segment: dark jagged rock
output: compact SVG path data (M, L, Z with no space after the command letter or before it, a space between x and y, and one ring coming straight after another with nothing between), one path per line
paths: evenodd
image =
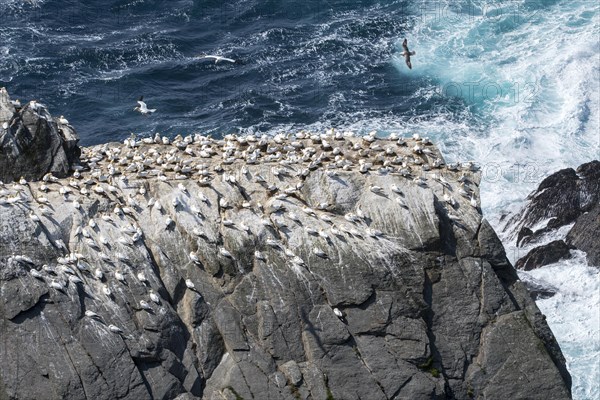
M80 151L78 144L79 138L76 132L70 125L61 123L59 118L54 120L42 104L33 101L26 104L22 107L17 108L11 103L8 93L4 88L0 88L0 181L9 182L23 177L27 180L39 180L47 173L51 173L58 177L65 177L70 172L71 166L78 162Z
M219 141L199 135L164 146L162 138L83 149L83 169L78 177L0 186L0 384L0 398L37 399L255 399L363 399L570 398L571 379L553 334L510 263L495 232L469 200L457 194L459 173L467 176L474 197L478 197L479 173L466 166L457 171L432 162L441 158L436 148L423 142L333 136L322 137L229 138ZM400 167L399 156L410 166ZM442 199L450 193L456 201Z
M595 160L581 165L575 170L570 168L559 171L544 179L537 189L528 196L529 202L517 213L510 218L503 228L509 235L516 239L517 246L524 246L532 243L541 244L516 263L516 267L528 269L554 262L568 255L568 248L581 250L587 253L587 257L590 265L600 266L600 242L598 238L600 234L600 161ZM549 243L543 243L545 235L552 233L571 222L573 226L562 240Z
M562 259L570 258L570 250L575 248L573 246L569 246L562 240L556 240L545 245L539 246L533 249L526 255L517 261L514 268L526 270L527 271L557 262Z
M597 205L589 211L581 215L576 222L567 235L566 240L567 243L587 253L588 264L600 267L600 205Z
M576 170L569 168L561 170L544 179L536 190L528 196L528 202L522 210L510 218L505 225L504 231L511 231L518 239L519 245L534 241L543 234L549 231L574 222L579 216L593 208L600 200L600 161L596 160L579 166Z

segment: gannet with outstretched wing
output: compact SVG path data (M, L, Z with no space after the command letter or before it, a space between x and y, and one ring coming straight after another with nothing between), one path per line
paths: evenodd
M134 108L134 111L139 111L141 114L146 115L150 113L153 113L157 110L155 109L148 109L147 105L146 104L143 100L143 96L141 96L137 102L138 104L138 106Z
M407 39L404 39L402 46L404 50L405 51L400 54L405 57L405 59L406 63L410 70L411 68L412 70L411 57L411 56L416 54L416 52L412 51L413 52L409 51L407 43Z
M200 58L209 59L213 59L215 60L215 64L219 62L220 61L227 61L235 64L236 60L217 55L201 55L197 57Z

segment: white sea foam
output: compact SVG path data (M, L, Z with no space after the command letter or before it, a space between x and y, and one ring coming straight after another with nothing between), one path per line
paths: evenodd
M545 245L553 241L564 239L571 228L573 227L574 223L573 223L563 226L558 229L550 231L542 235L536 240L521 247L516 247L516 238L510 239L500 236L503 240L504 246L506 250L507 256L509 258L510 262L514 264L517 260L523 257L534 248L540 246Z
M411 127L435 138L447 158L451 160L473 159L483 166L481 197L484 214L496 228L502 216L521 207L524 199L544 177L562 168L575 167L600 156L599 120L600 116L600 63L598 57L598 27L600 19L598 3L586 0L529 2L524 0L490 1L423 1L413 3L414 26L409 33L409 46L418 53L413 58L413 70L408 70L401 56L392 60L402 77L431 81L430 88L422 90L445 99L455 98L467 108L463 113L464 128L457 120L454 110L437 110L437 117L414 122ZM600 367L598 361L600 354L600 291L598 270L586 266L585 258L579 251L576 257L529 273L534 278L558 288L556 296L538 302L559 342L568 362L568 367L573 377L574 399L600 399ZM514 261L532 247L515 250L511 238L504 238L510 258ZM542 243L564 237L567 227L542 239ZM398 53L402 51L398 42Z
M410 33L412 47L418 50L413 63L414 69L409 71L401 58L394 61L400 73L408 79L415 75L433 81L431 90L438 96L459 98L476 114L486 116L483 125L471 130L448 131L439 138L448 143L442 146L449 158L473 158L484 165L482 205L489 214L497 214L511 203L518 202L526 196L545 175L567 166L576 166L599 156L599 76L597 24L599 20L597 4L587 1L553 3L525 14L526 3L517 1L480 2L479 9L463 8L461 13L454 11L459 6L438 7L438 11L431 10L431 2L425 0L414 5L419 10L429 10L415 20L415 27Z
M566 358L568 367L573 379L573 399L598 399L598 382L600 382L600 321L600 271L594 267L585 266L585 253L573 250L574 258L566 260L528 272L519 272L521 279L526 280L531 277L544 284L558 289L557 294L550 298L537 301L537 305L546 316Z

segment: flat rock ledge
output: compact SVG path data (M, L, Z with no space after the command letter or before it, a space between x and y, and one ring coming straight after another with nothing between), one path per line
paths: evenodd
M571 382L561 351L541 314L506 257L502 244L477 207L479 172L470 165L446 165L437 149L425 139L354 137L331 132L325 135L208 138L200 135L185 138L133 140L82 149L81 160L63 180L47 173L42 180L0 184L0 360L0 398L5 399L236 399L569 399Z

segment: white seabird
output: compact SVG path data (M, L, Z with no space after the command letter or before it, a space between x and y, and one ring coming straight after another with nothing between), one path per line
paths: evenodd
M196 57L202 59L213 59L215 60L215 64L219 62L220 61L225 61L233 63L236 63L236 60L217 55L200 55Z
M327 254L325 252L318 248L314 248L313 251L313 253L319 257L323 258L327 258Z
M370 187L370 191L376 194L380 195L384 195L384 189L381 187L374 185Z
M152 311L153 309L149 304L148 302L144 300L140 300L140 302L139 303L141 308L148 311Z
M149 296L151 300L155 303L159 305L160 303L160 298L155 292L151 291L150 290Z
M63 284L55 280L52 280L49 285L53 288L57 290L62 291L64 290L64 288Z
M185 282L186 287L190 289L195 289L195 285L194 284L190 279L186 279Z
M470 205L475 208L477 208L478 204L477 205L477 200L473 194L472 193L470 200Z
M100 316L96 313L90 310L86 310L84 314L85 314L85 316L92 318L96 318L100 319Z
M108 327L111 332L115 333L119 333L119 334L123 332L121 329L116 326L112 324L111 323Z
M138 106L134 108L134 111L138 111L142 114L144 115L148 115L149 113L153 113L157 110L155 109L148 109L147 105L143 100L143 96L141 96L137 102L138 104Z
M392 184L390 188L393 192L401 195L403 194L401 190L397 185L393 184Z
M196 264L200 264L200 260L195 252L191 251L189 254L189 257L192 262Z
M256 250L254 254L255 258L262 261L265 261L266 259L265 257L260 251Z
M335 315L339 318L343 318L344 317L343 312L336 307L332 309L334 310L333 311Z
M121 282L125 283L125 279L124 274L117 270L117 271L114 272L115 278Z
M149 282L148 281L146 277L143 272L139 272L137 275L138 280L143 283Z
M30 272L31 276L33 276L35 278L43 280L43 276L39 271L35 269L31 269Z
M229 251L224 248L220 248L219 251L222 256L229 258L233 258L233 256Z

